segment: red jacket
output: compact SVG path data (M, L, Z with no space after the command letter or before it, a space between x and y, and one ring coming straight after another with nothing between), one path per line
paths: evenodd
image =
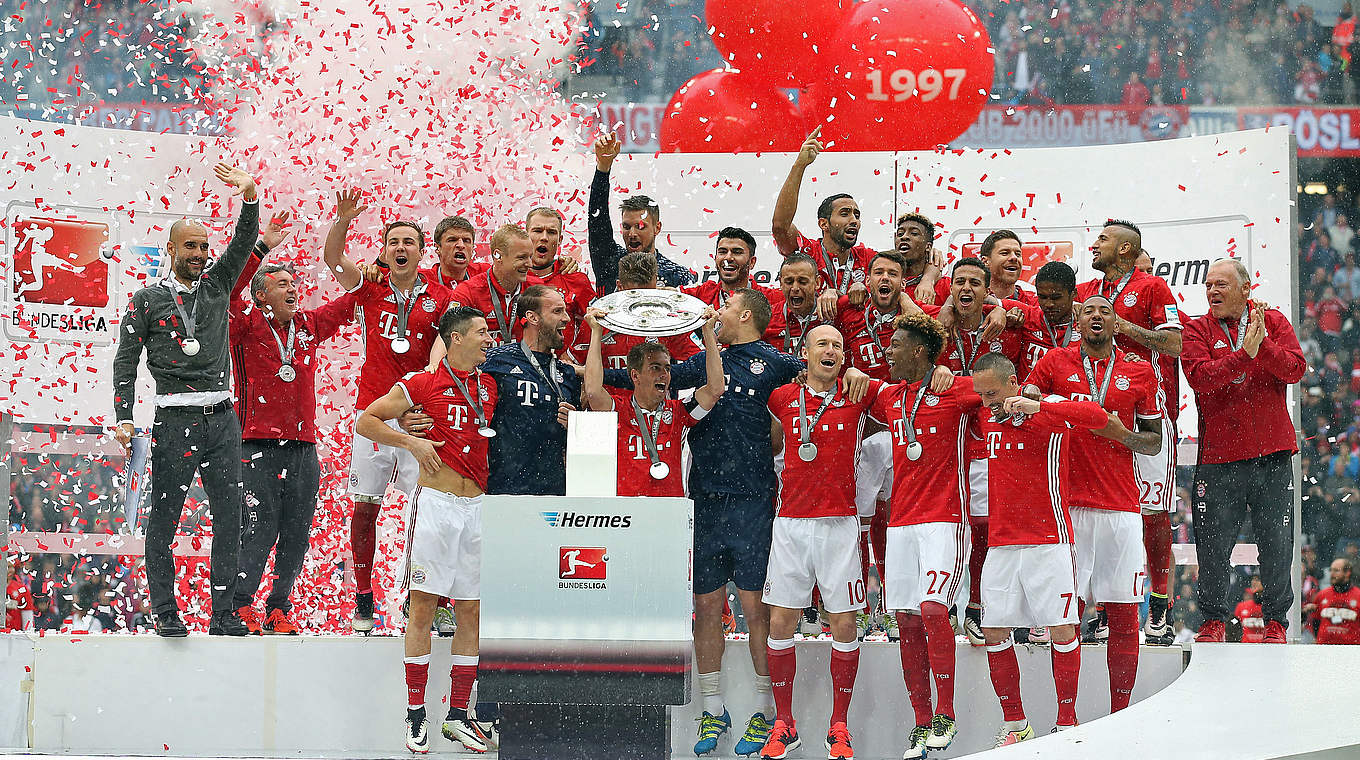
M1199 419L1199 461L1203 463L1223 463L1245 460L1281 451L1298 452L1297 436L1287 404L1287 386L1300 382L1304 374L1306 363L1293 328L1285 316L1275 309L1264 311L1267 334L1254 360L1241 349L1233 350L1226 330L1236 339L1238 325L1236 319L1221 322L1210 315L1193 319L1184 325L1181 361L1184 374L1195 393Z

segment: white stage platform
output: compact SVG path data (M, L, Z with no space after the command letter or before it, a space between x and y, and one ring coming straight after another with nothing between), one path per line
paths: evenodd
M210 638L203 635L169 641L150 636L35 636L4 634L0 640L0 749L18 753L179 757L401 757L405 691L400 666L402 643L399 638L317 637ZM911 720L896 643L865 643L850 719L859 758L899 758ZM1000 718L983 651L959 645L956 706L963 722L954 748L935 757L955 757L985 748ZM799 757L817 758L830 704L829 642L800 642L796 705L806 746ZM1035 726L1045 732L1053 720L1054 698L1047 648L1020 647L1024 695ZM725 658L726 690L732 718L743 725L754 696L746 642L729 641ZM1180 648L1143 648L1135 700L1146 699L1170 685L1181 674L1183 654ZM1109 712L1103 647L1085 647L1079 713L1085 721ZM436 642L430 670L429 712L441 717L447 708L449 658L446 640ZM697 704L673 707L671 733L675 757L692 757ZM442 737L432 738L435 752L464 756ZM727 736L718 757L730 757L735 736Z

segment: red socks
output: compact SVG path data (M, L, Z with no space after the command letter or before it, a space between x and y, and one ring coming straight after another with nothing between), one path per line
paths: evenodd
M1005 721L1020 721L1025 719L1020 689L1020 675L1018 663L1013 647L1013 641L1009 638L998 644L987 646L989 667L994 689L999 699Z
M953 678L955 670L955 644L954 633L948 617L948 609L936 602L924 602L921 606L921 618L926 634L926 647L931 670L934 680L936 700L936 712L954 719L954 693Z
M915 726L929 726L933 715L932 698L929 672L930 666L927 655L927 636L921 616L897 611L896 616L900 635L899 644L904 680L915 715Z
M463 710L467 709L471 690L477 676L478 656L452 655L450 707Z
M380 508L379 504L355 500L351 523L353 566L356 579L356 589L358 593L372 593L372 568L376 547L376 522Z
M1071 726L1077 724L1076 705L1081 659L1079 638L1075 636L1066 643L1051 642L1051 655L1052 669L1058 703L1056 724L1064 726Z
M1111 697L1111 713L1128 707L1136 678L1139 652L1139 621L1137 605L1130 603L1108 603L1104 604L1109 628L1109 638L1107 646L1107 661L1110 679Z
M833 702L830 723L847 722L848 711L857 674L860 656L860 646L858 640L846 643L833 641L830 662L830 671L833 690Z
M1165 512L1154 512L1141 515L1144 527L1143 536L1147 558L1148 575L1151 593L1164 598L1168 595L1172 548L1172 533L1169 514Z
M969 562L969 598L970 604L977 605L981 604L980 589L980 584L982 572L988 550L988 522L986 518L970 518L971 547Z
M792 726L793 718L791 706L793 689L797 665L793 639L777 640L767 637L767 657L769 674L776 712L776 720L783 720ZM834 674L834 658L832 668Z
M428 680L428 674L430 654L416 657L408 657L404 659L405 676L408 692L408 709L414 710L424 708L425 704L425 693Z

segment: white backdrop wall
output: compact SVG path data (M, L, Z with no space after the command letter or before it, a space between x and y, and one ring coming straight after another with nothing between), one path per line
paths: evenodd
M1228 255L1241 257L1258 280L1257 296L1292 315L1295 298L1291 282L1295 184L1290 136L1277 128L1150 143L1075 148L904 153L823 153L807 172L795 222L809 235L816 236L815 205L829 193L855 194L864 213L860 240L879 250L891 247L894 214L917 210L936 220L939 246L954 256L995 228L1012 228L1027 242L1070 254L1081 279L1094 277L1086 249L1107 216L1138 222L1157 267L1176 293L1187 316L1205 312L1203 280L1209 261ZM6 158L0 192L5 211L0 263L5 283L0 324L0 408L23 422L106 425L111 409L111 364L118 320L130 294L146 282L166 240L169 223L183 215L217 220L214 247L224 247L236 209L209 171L214 162L230 155L230 145L200 138L53 124L0 118L0 151ZM714 235L723 225L743 226L757 236L757 277L768 282L779 261L769 231L773 203L793 157L788 154L739 155L625 154L615 163L611 215L617 223L617 202L628 193L645 192L658 199L662 207L663 250L711 278ZM104 234L69 259L53 259L39 283L33 256L48 243L82 235L87 242ZM151 385L143 371L137 422L149 424ZM1182 435L1194 436L1193 399L1183 385Z

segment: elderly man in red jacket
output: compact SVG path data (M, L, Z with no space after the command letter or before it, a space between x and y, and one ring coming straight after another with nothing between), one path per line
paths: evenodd
M1196 393L1200 439L1194 491L1194 517L1199 563L1198 601L1205 618L1195 641L1223 642L1230 610L1225 600L1230 572L1230 554L1245 516L1250 510L1259 556L1266 643L1285 643L1286 616L1292 600L1291 576L1294 491L1292 457L1298 451L1297 436L1287 404L1287 389L1301 379L1307 366L1293 328L1284 314L1250 301L1251 278L1240 260L1222 259L1211 266L1205 283L1210 313L1184 325L1182 363L1187 380Z

